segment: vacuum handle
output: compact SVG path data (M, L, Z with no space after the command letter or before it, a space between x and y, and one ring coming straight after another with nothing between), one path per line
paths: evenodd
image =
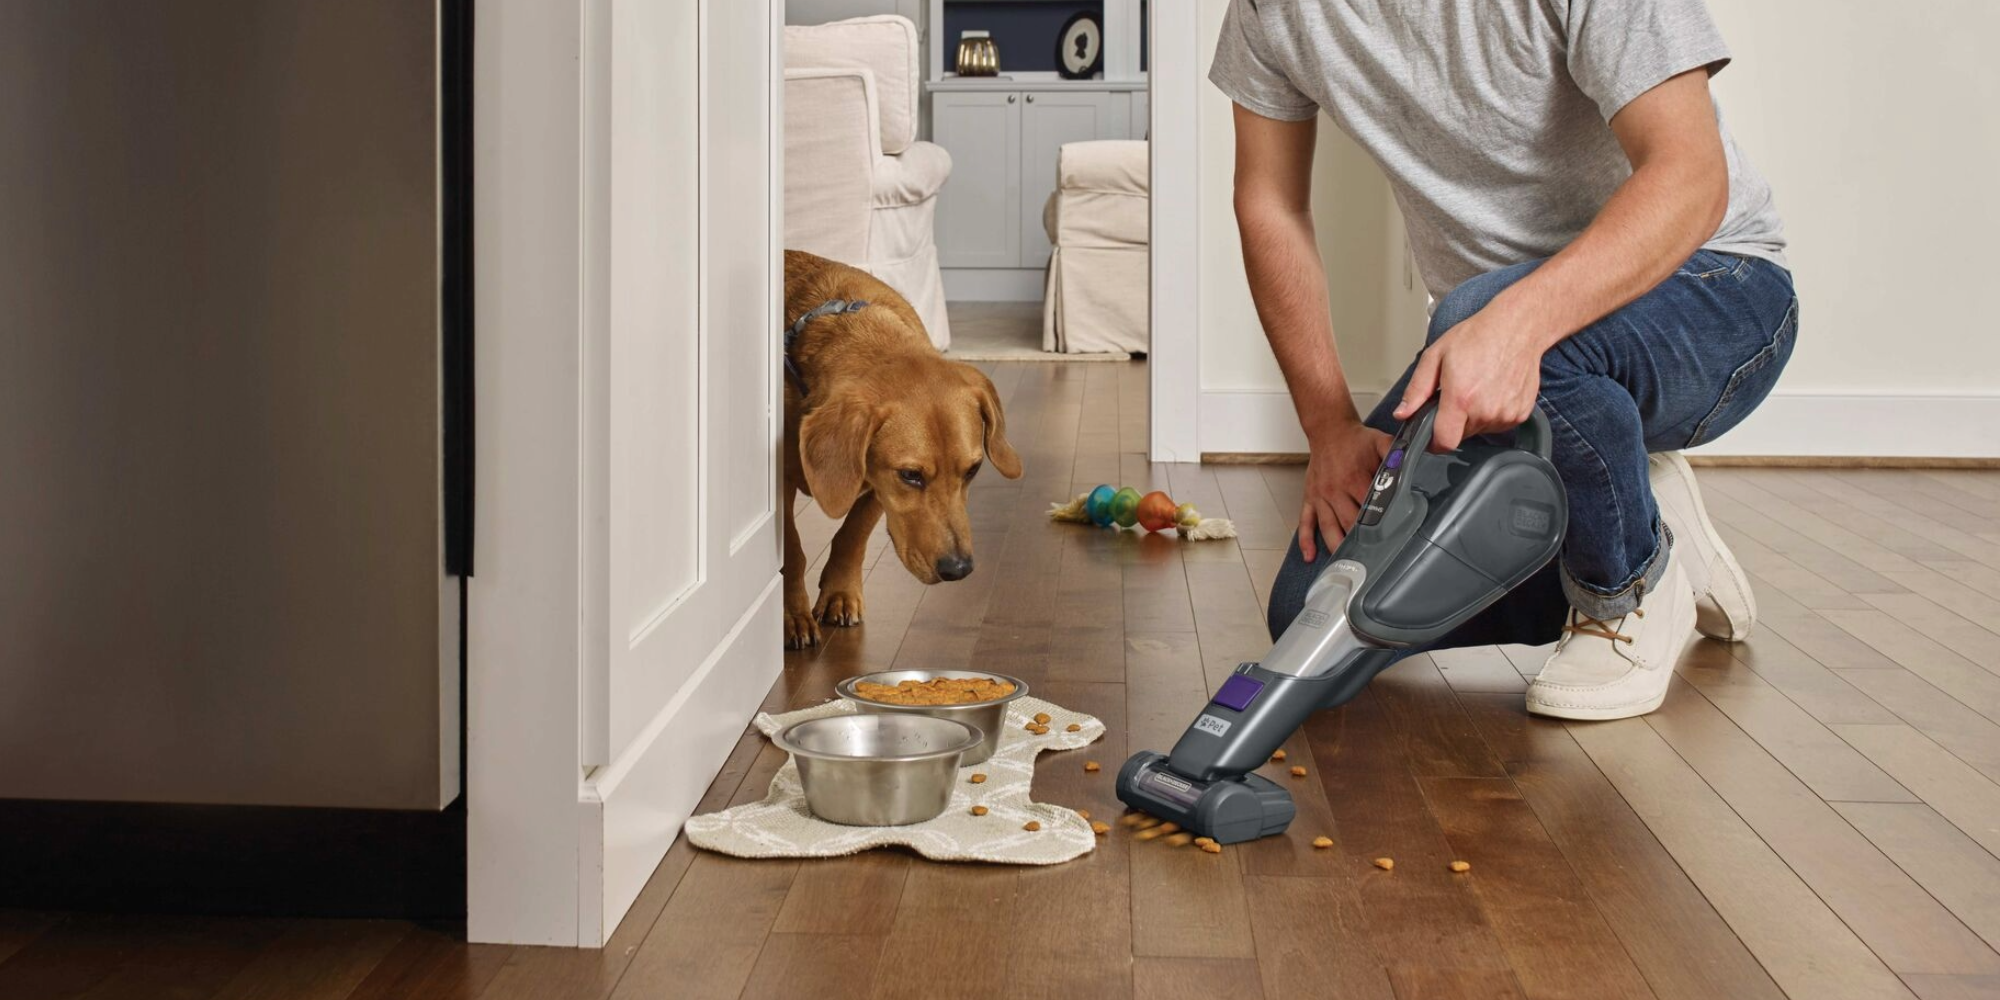
M1436 393L1404 423L1391 445L1392 451L1399 448L1413 459L1429 452L1440 398ZM1515 448L1530 451L1545 459L1552 458L1552 425L1540 405L1532 407L1529 417L1515 431Z
M1515 448L1530 451L1545 459L1552 459L1552 426L1546 414L1540 406L1536 405L1532 409L1528 419L1522 423L1515 433Z

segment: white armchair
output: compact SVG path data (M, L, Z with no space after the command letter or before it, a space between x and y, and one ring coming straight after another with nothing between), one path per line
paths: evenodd
M950 333L934 234L935 198L951 172L951 157L941 146L915 140L919 112L920 50L914 25L904 17L888 15L785 28L785 245L860 267L901 293L922 318L932 342L942 350L950 344Z
M1054 248L1048 270L1044 306L1043 350L1066 353L1142 353L1150 350L1149 315L1149 143L1141 140L1099 140L1065 143L1059 152L1057 189L1045 206L1044 225Z

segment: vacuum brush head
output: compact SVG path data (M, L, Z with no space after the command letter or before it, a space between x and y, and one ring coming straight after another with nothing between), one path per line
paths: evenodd
M1238 843L1283 832L1295 816L1295 806L1289 794L1277 784L1255 773L1209 781L1192 780L1170 770L1167 755L1155 752L1140 752L1128 760L1119 773L1116 791L1120 800L1134 809L1176 823L1184 829L1224 844Z

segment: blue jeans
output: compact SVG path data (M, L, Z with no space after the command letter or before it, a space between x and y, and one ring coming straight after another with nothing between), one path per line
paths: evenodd
M1515 642L1537 644L1555 641L1569 608L1607 620L1631 612L1665 571L1671 548L1649 485L1647 453L1702 445L1734 427L1769 394L1793 350L1799 307L1789 272L1767 261L1701 250L1652 291L1563 341L1542 357L1538 402L1554 427L1553 460L1569 494L1569 523L1559 559L1441 642L1441 647ZM1543 263L1535 260L1469 279L1448 293L1433 311L1427 339L1433 342ZM1268 623L1274 639L1296 616L1312 580L1329 558L1305 564L1295 539L1272 589ZM1396 431L1392 410L1407 386L1408 371L1365 422L1380 431Z

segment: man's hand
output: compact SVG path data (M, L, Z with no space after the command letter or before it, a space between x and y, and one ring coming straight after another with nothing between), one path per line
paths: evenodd
M1356 423L1313 442L1306 474L1305 496L1300 517L1298 543L1306 563L1316 560L1315 529L1336 547L1353 524L1391 440L1388 435Z
M1455 450L1466 437L1514 429L1529 417L1538 396L1540 359L1549 341L1524 324L1514 322L1489 306L1446 332L1421 354L1394 416L1406 420L1436 393L1441 394L1430 450L1439 453Z

